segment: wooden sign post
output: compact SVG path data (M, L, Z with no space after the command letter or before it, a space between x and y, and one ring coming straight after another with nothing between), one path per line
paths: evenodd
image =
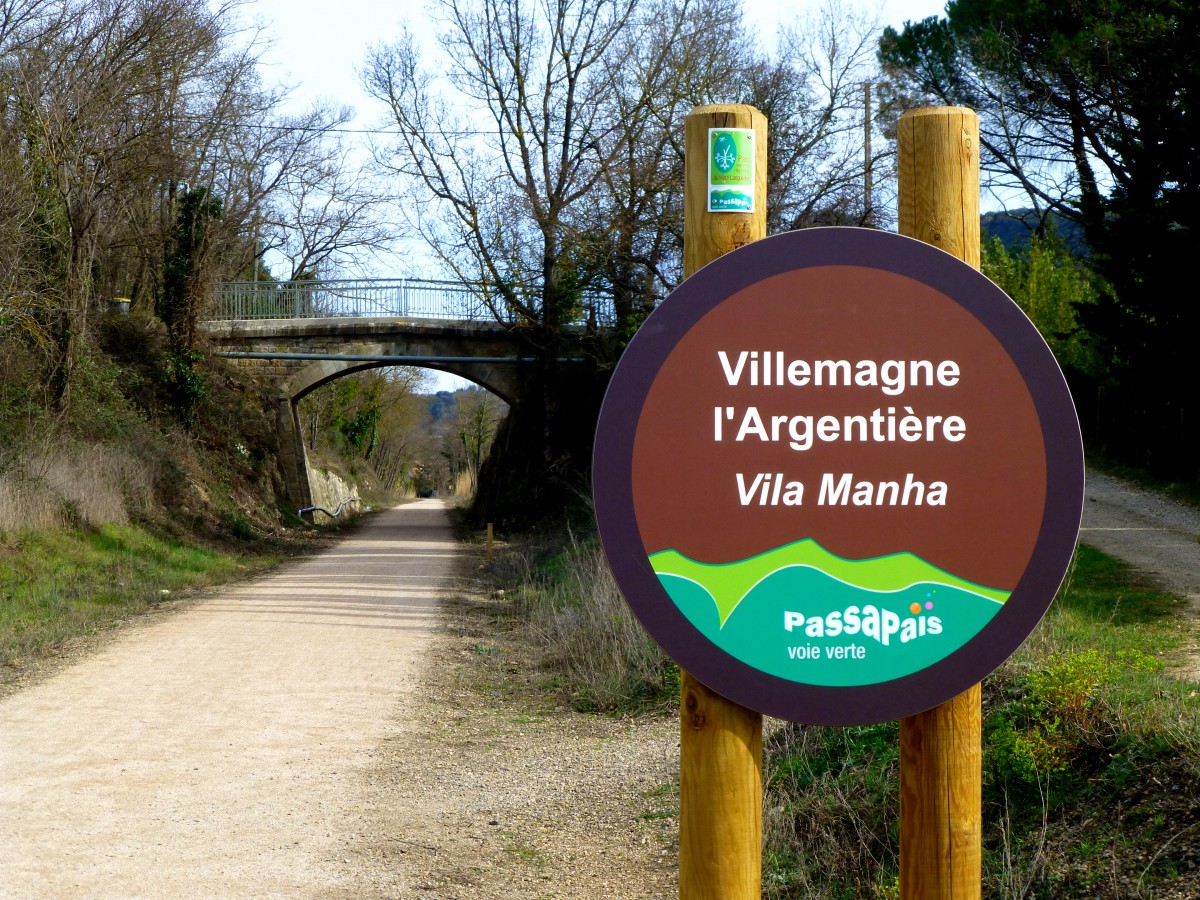
M761 895L762 776L762 715L729 701L683 671L681 683L680 836L679 895L682 900L757 900ZM685 278L719 256L766 236L766 174L767 124L765 116L755 108L743 105L698 106L687 116L685 128L685 204L684 270ZM713 166L714 142L725 129L741 135L749 128L754 152L752 211L710 211L710 170Z
M981 893L981 690L978 684L931 710L901 719L900 888L902 900L978 900ZM901 117L898 130L899 232L943 249L978 270L980 261L978 118L971 109L939 107L909 111Z
M622 354L601 409L592 463L598 529L616 581L646 630L683 669L681 724L680 896L686 900L752 900L761 890L761 714L827 726L902 720L901 889L906 900L972 900L980 896L980 681L1018 648L1044 614L1070 565L1083 502L1083 447L1068 387L1049 348L1019 307L978 272L978 126L971 110L919 110L900 119L900 235L862 228L816 228L764 237L765 121L749 107L701 107L687 117L686 280L649 316Z

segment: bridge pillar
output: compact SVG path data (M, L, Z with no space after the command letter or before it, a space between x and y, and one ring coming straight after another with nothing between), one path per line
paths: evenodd
M308 460L297 408L292 396L275 396L277 433L280 447L279 457L284 483L284 500L293 512L313 506L313 495L309 478Z

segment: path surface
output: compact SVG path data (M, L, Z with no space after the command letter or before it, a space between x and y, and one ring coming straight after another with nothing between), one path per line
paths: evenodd
M343 858L369 814L360 795L365 773L376 766L375 749L395 731L395 710L415 688L425 647L438 627L438 595L451 571L456 548L440 501L424 501L377 515L343 544L264 580L238 587L157 624L129 632L105 650L50 679L0 702L0 898L209 897L327 897L344 893L355 881Z
M1200 510L1180 503L1162 494L1147 490L1094 470L1089 470L1081 531L1081 541L1129 563L1161 583L1164 587L1188 600L1193 614L1200 614Z

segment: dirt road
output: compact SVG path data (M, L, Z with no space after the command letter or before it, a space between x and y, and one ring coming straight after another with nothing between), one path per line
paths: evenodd
M324 897L344 893L352 881L344 854L361 829L363 772L375 765L374 750L390 734L395 708L415 687L425 646L438 627L438 597L457 551L440 501L425 501L378 515L346 543L251 585L241 586L149 627L136 628L78 665L0 702L0 896L7 898L204 897Z
M1164 496L1093 470L1088 470L1086 496L1080 540L1111 555L1124 560L1161 583L1167 589L1189 600L1193 614L1200 615L1200 511Z

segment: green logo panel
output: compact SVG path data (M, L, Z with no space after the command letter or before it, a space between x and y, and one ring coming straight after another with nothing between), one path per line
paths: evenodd
M667 594L691 624L716 646L755 669L797 683L830 687L861 686L883 683L918 672L954 653L986 627L1008 598L1009 593L971 584L906 553L859 561L840 559L809 539L749 559L725 565L705 565L669 550L651 557L651 562Z

